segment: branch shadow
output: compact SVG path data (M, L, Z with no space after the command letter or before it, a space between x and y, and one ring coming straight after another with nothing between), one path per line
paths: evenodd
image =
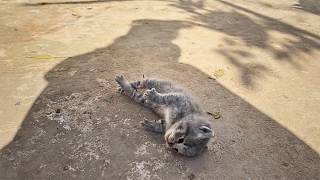
M316 15L320 15L320 2L317 0L299 0L298 3L293 5L293 7L299 9Z
M167 21L144 19L134 21L130 30L127 34L116 39L111 45L77 56L66 59L56 66L45 75L48 85L38 98L28 113L13 141L0 151L0 170L1 178L8 179L140 179L172 179L187 178L191 175L204 179L243 179L249 177L253 179L315 179L319 177L320 161L319 155L291 132L257 109L213 80L204 73L190 65L182 64L178 62L181 52L180 48L173 43L178 34L179 30L192 27L191 23L180 21ZM139 121L145 119L151 120L158 118L150 112L117 93L114 81L114 75L124 73L132 80L140 78L142 74L168 79L176 81L190 89L197 97L201 97L203 106L208 110L220 110L223 118L219 120L212 120L217 136L209 145L209 150L196 158L185 158L170 152L166 149L161 136L145 132L140 128ZM247 53L237 52L244 55Z
M104 3L116 1L134 1L132 0L92 0L86 1L88 0L85 0L81 1L66 1L50 2L46 2L30 3L25 3L22 5L27 6L39 6L56 5L64 5L81 4L91 4Z
M191 21L195 21L200 23L197 25L203 27L220 32L232 37L240 38L248 48L254 47L272 55L276 61L285 61L292 65L294 69L301 70L303 61L297 59L304 54L309 54L313 51L320 51L320 37L317 35L295 27L291 25L238 5L222 0L216 0L232 9L232 11L220 10L212 10L204 8L204 1L196 2L189 0L187 1L181 1L171 4L173 6L184 10L192 15ZM251 81L255 75L252 71L261 72L257 74L266 74L270 71L269 68L261 64L256 64L251 67L260 67L250 71L247 70L248 67L241 63L241 60L248 57L239 56L233 53L229 53L230 49L217 49L216 52L224 56L243 73L242 77L249 77L247 78L242 78L243 85L254 87L254 81ZM293 40L284 38L282 42L273 43L269 33L273 31L279 33L293 38ZM251 18L248 14L256 18L256 19Z

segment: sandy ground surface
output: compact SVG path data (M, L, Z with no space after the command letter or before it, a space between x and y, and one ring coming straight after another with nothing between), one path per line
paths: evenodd
M320 1L314 0L225 0L190 1L186 0L148 1L102 0L0 0L0 179L136 179L140 180L157 179L320 179L320 58ZM126 74L131 80L141 79L142 75L173 80L188 88L198 97L206 111L221 113L221 118L211 120L217 136L209 143L207 151L195 158L185 158L166 149L161 135L144 132L138 123L144 119L153 120L158 118L148 110L143 108L117 93L113 77L120 73Z

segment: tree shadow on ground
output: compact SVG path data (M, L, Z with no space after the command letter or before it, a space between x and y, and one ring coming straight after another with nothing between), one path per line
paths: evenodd
M320 1L316 0L299 0L297 4L294 4L293 8L294 7L298 9L302 9L301 10L317 15L320 15Z
M205 0L194 1L188 0L172 1L168 0L167 2L171 2L173 6L183 10L191 15L190 24L203 27L220 32L231 37L235 37L240 39L244 42L246 47L251 48L256 48L268 54L271 54L273 60L288 62L295 70L301 70L304 62L299 58L303 55L310 54L314 51L320 51L320 36L295 27L279 20L275 19L241 6L222 0L216 0L229 8L232 8L232 11L222 10L211 10L205 8ZM225 47L213 50L223 56L233 65L238 69L241 74L240 78L241 84L248 88L253 89L255 88L256 81L266 76L275 76L270 68L263 64L254 61L255 55L249 52L244 52L248 55L243 57L243 53L239 54L240 50L234 51L234 46ZM102 3L115 1L119 0L101 0L97 1L71 1L30 3L25 5L31 6L44 5L79 4ZM311 4L315 5L313 9L317 9L316 3L309 0L307 1L300 1L300 5L306 9L311 6ZM285 36L278 42L274 42L274 38L271 37L270 32L276 32Z
M172 3L173 6L184 10L192 15L191 21L194 21L200 23L197 25L220 32L231 37L235 37L240 39L244 42L246 47L251 48L256 48L273 56L273 60L280 61L285 61L292 65L294 69L300 70L304 62L299 59L300 56L304 54L309 54L320 49L320 37L317 35L295 27L291 25L241 6L226 1L216 0L232 10L212 10L204 8L204 1L199 1L195 2L190 0L185 1L180 1L177 3ZM260 76L267 74L271 70L267 66L253 62L247 63L243 62L250 57L254 57L254 53L246 52L247 56L243 56L243 53L232 52L233 48L221 48L214 50L218 53L226 57L228 61L242 72L241 78L244 86L254 86L253 77ZM270 32L276 32L286 37L279 42L274 42L271 38Z
M1 178L8 179L157 179L186 179L194 176L200 179L307 179L315 179L319 177L320 161L319 155L302 141L289 131L242 99L228 90L199 70L189 65L178 63L181 49L173 43L178 34L179 30L192 27L189 23L178 21L166 21L145 19L134 21L130 30L127 34L117 39L109 46L84 54L66 59L56 66L45 75L48 85L35 102L12 142L2 149L0 153L0 170ZM195 96L199 97L206 111L220 111L223 117L217 120L212 120L217 136L209 145L208 150L198 157L188 158L177 155L166 149L161 136L143 131L139 124L140 120L147 119L151 120L158 118L152 113L117 93L114 81L114 76L122 72L132 80L141 78L142 74L149 76L155 76L176 81L190 89Z
M54 5L64 5L81 4L91 4L104 3L116 1L135 1L133 0L88 0L90 1L85 0L83 1L62 1L50 2L46 2L30 3L25 3L22 5L29 6L37 6Z

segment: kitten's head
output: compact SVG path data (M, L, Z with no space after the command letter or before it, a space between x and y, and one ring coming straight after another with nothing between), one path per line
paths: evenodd
M179 121L174 124L166 131L165 135L165 139L167 146L173 149L177 152L184 155L189 156L194 156L200 153L206 146L210 139L210 138L214 136L214 132L211 128L210 123L204 117L196 115L192 115L192 116L187 118Z

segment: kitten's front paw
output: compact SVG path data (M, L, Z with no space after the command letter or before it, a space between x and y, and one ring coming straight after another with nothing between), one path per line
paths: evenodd
M122 75L118 75L115 77L115 81L119 84L121 84L124 80L124 76Z
M118 88L117 89L120 93L121 94L125 93L124 92L123 88L123 84L124 80L125 80L123 75L117 75L115 78L115 80L118 84Z
M149 89L144 92L143 97L146 99L152 99L156 94L157 93L155 88L151 88L153 89Z

